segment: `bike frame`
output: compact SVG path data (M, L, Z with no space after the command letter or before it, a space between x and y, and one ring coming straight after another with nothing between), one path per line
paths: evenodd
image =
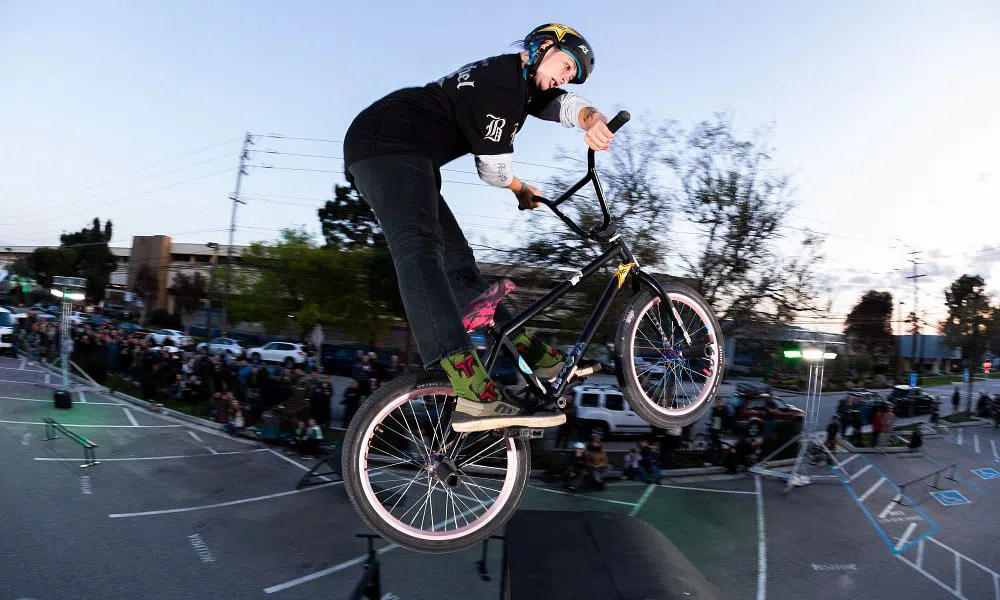
M526 309L515 315L511 321L498 328L493 328L494 336L486 350L483 361L488 371L492 371L496 360L502 351L512 359L539 397L545 399L545 406L552 404L562 395L579 360L586 352L599 325L605 317L613 301L630 276L634 292L638 292L642 284L648 285L671 310L666 312L669 325L680 329L686 339L690 340L662 285L639 266L630 248L613 223L596 167L594 149L588 151L588 173L554 201L535 196L536 201L546 205L575 232L584 238L612 244L602 254L561 284L547 293ZM616 273L612 276L590 318L567 357L565 365L549 386L539 380L523 361L510 339L509 335L574 288L581 281L617 259L620 263ZM585 186L592 181L602 210L603 222L588 231L584 230L557 208ZM622 110L608 125L613 133L629 120L629 114Z

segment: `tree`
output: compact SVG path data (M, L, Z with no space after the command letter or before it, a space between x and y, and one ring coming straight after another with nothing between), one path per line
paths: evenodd
M894 303L891 292L881 292L869 289L854 306L846 319L844 333L851 348L860 350L868 360L867 364L874 367L891 361L894 345L891 323Z
M372 249L339 250L317 246L306 231L284 230L279 240L271 245L255 241L241 256L240 270L233 270L233 285L235 292L232 302L233 321L258 322L273 334L288 329L304 334L320 321L344 333L372 339L386 332L391 324L383 304L370 302L367 295L371 275L365 270L371 259Z
M107 220L102 228L100 219L95 217L90 228L84 228L80 231L61 235L60 239L62 246L72 250L74 254L75 273L87 280L86 296L91 302L99 302L105 298L105 290L109 283L111 275L117 266L116 260L108 245L112 238L113 228L111 220Z
M985 281L981 276L964 274L953 282L945 292L945 296L948 313L940 328L947 344L953 347L961 347L965 366L974 369L979 365L987 346L987 327L992 310L985 292Z
M99 218L95 218L90 228L85 227L77 232L65 233L60 236L61 245L57 248L37 248L20 267L31 273L42 287L51 287L53 276L73 276L82 277L87 280L86 295L91 302L98 302L104 299L106 288L117 265L116 260L108 246L112 233L112 222L107 220L102 228Z
M364 249L370 251L355 256L356 261L366 256L367 262L358 266L368 276L365 296L370 306L384 306L382 310L393 316L405 319L405 311L399 291L399 286L394 264L383 232L372 210L355 189L349 186L337 185L334 191L334 199L328 200L318 213L327 248L347 252Z
M610 165L601 171L611 212L644 268L661 272L674 272L694 282L696 289L708 300L728 333L787 325L801 314L819 312L814 270L822 259L822 238L805 229L792 253L777 245L791 234L786 218L791 207L789 178L775 173L764 135L741 140L725 117L717 114L714 120L700 122L686 133L670 120L657 128L626 127L616 134L614 150L609 154ZM599 245L585 241L554 219L546 220L550 227L533 224L525 238L529 241L511 253L518 262L539 265L579 266L600 253ZM583 191L559 207L586 228L600 222L600 212L592 193ZM551 186L557 191L565 190L569 181L555 177ZM684 231L670 231L671 225L683 225ZM592 301L600 286L587 292Z
M698 281L697 289L712 305L720 321L728 321L732 332L755 320L788 325L798 314L816 312L818 293L814 285L814 269L822 259L820 237L806 229L793 256L786 258L776 244L788 235L787 215L792 206L789 179L775 172L771 164L772 158L766 146L767 135L758 134L752 139L739 139L725 115L716 115L715 120L698 123L687 135L676 135L673 139L681 140L665 161L681 186L671 200L700 239L697 251L683 254L683 272Z

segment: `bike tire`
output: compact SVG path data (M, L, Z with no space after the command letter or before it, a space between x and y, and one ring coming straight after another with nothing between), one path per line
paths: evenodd
M502 504L487 522L465 535L448 539L429 539L404 532L381 516L372 504L365 490L361 470L365 458L360 454L366 445L366 436L377 424L372 421L401 398L423 390L452 389L444 373L420 371L397 377L379 389L364 402L352 419L344 440L342 458L342 469L345 490L352 505L363 522L387 540L399 546L415 552L436 554L457 552L477 545L496 533L510 518L520 505L528 484L531 467L530 446L527 440L511 438L506 439L507 457L515 457L515 471L512 476L509 492Z
M640 290L626 305L617 332L615 345L618 365L618 374L620 386L631 407L647 422L658 427L683 427L696 422L711 408L723 378L725 364L724 341L719 323L707 301L693 289L683 284L667 283L663 287L671 301L679 301L691 307L699 316L710 330L709 337L713 340L717 351L714 357L714 367L707 390L695 405L674 413L654 402L645 392L641 385L634 360L635 336L641 320L660 300L659 296L647 288Z

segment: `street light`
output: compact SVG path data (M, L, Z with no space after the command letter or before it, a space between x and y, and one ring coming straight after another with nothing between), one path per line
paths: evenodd
M806 361L809 367L809 374L806 398L806 413L802 426L802 430L750 469L755 473L779 477L788 481L783 493L788 492L792 487L804 485L819 480L841 480L841 475L817 475L807 476L800 473L806 458L814 446L826 454L833 464L839 463L830 450L815 434L815 428L818 420L822 394L823 377L825 361L837 359L837 353L826 349L826 345L839 345L843 342L805 340L792 340L800 345L798 349L791 348L784 350L784 357L792 359L801 359ZM794 466L790 472L776 471L761 467L779 455L787 446L799 442L799 449Z
M213 312L212 293L214 289L217 260L218 254L219 244L214 242L208 242L205 246L213 250L212 265L210 271L210 281L208 293L209 306L207 324L208 335L212 337L212 318Z

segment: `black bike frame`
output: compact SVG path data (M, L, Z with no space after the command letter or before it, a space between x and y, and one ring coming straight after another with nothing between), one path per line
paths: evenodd
M614 244L593 261L517 315L508 323L494 330L495 334L484 355L484 365L491 372L502 349L513 360L534 390L549 403L556 401L562 394L579 360L586 352L599 325L605 317L613 301L628 278L632 277L633 290L637 292L641 284L649 285L666 305L670 306L665 290L658 281L640 268L631 250L613 224L595 164L595 153L592 149L588 151L588 170L586 175L554 201L539 197L534 200L546 205L575 232L585 238ZM573 348L567 355L566 363L550 385L543 383L526 366L509 338L510 334L521 327L602 267L618 258L622 262L608 283L596 307ZM603 213L603 222L588 231L584 230L557 208L592 180ZM622 110L608 125L613 133L629 120L629 114ZM677 323L672 309L666 314L670 327Z

